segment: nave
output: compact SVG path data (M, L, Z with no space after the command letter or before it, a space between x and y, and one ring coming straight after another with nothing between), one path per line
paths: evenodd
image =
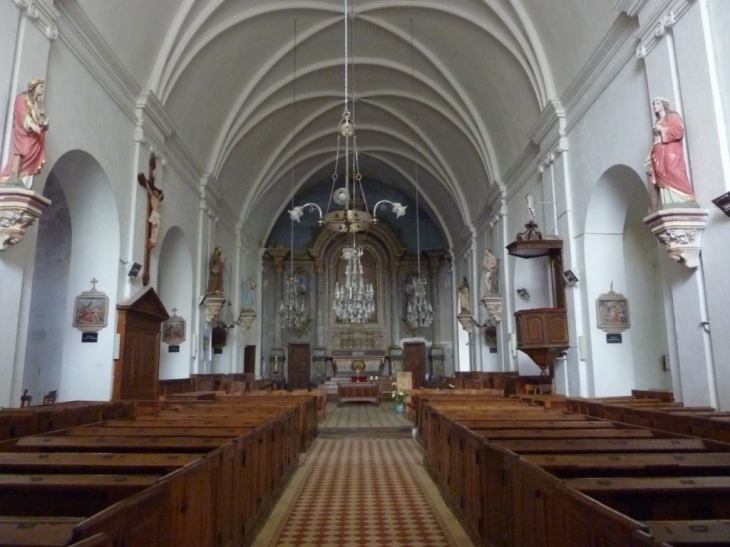
M355 547L376 545L438 547L455 546L471 547L473 543L445 503L436 486L424 467L422 447L411 436L412 423L396 412L394 403L385 402L379 406L364 404L348 404L338 408L334 403L328 403L327 418L320 424L319 435L308 451L300 456L299 467L253 543L253 547Z

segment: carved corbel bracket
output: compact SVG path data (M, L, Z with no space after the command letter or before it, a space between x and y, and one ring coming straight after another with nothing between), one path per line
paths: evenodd
M644 222L651 230L660 243L664 244L670 257L677 262L689 268L696 268L699 264L703 233L705 228L709 211L705 209L693 208L674 208L658 210L644 218Z
M241 332L245 332L250 329L257 315L256 312L250 309L245 309L240 311L239 317Z
M209 294L205 296L203 304L205 308L205 312L206 322L212 322L214 318L218 315L223 306L226 301L226 298L222 296L213 294Z
M20 186L9 185L0 185L0 252L20 242L28 229L49 205L51 201L38 193Z
M502 318L502 310L503 308L502 297L497 295L491 296L483 296L480 301L480 302L485 308L489 317L495 324L501 322Z

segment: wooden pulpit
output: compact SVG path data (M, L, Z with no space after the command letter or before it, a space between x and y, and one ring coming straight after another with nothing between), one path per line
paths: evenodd
M534 222L530 221L526 226L527 231L518 235L516 240L506 247L510 255L527 259L541 257L549 257L550 261L553 303L553 307L515 311L517 334L517 349L527 354L540 368L542 374L548 375L548 371L558 356L570 347L566 307L565 284L562 274L563 268L563 241L557 238L543 239Z
M161 323L170 317L154 288L148 287L127 300L117 304L117 332L120 337L119 358L115 359L112 400L156 400L158 396L158 385L161 333Z

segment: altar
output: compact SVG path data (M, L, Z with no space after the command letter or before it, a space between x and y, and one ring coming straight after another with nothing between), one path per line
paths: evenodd
M370 402L379 407L381 401L380 386L379 382L338 382L337 399L337 405L338 407L347 402Z

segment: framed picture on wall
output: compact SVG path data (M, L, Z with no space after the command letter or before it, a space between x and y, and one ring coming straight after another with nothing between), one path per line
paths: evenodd
M176 309L173 309L173 315L167 320L162 323L162 342L171 345L178 345L186 340L186 320L176 314Z
M629 300L623 295L612 290L610 292L602 294L596 299L597 319L597 326L599 329L609 333L619 333L630 328L630 323Z
M109 297L104 293L96 289L97 279L92 279L92 290L83 292L75 298L73 317L73 326L84 332L96 332L106 327L108 323L108 315Z

